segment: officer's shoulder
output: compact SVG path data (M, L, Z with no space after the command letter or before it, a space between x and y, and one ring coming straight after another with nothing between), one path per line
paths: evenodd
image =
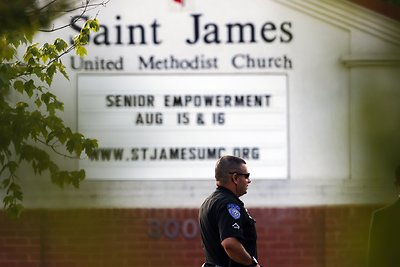
M219 203L219 205L224 206L228 205L229 204L235 204L239 205L240 204L238 200L234 197L230 195L223 192L222 192L215 194L215 201Z

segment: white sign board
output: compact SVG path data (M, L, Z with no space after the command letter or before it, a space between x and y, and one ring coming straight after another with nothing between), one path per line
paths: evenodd
M92 158L81 162L81 167L86 169L88 178L105 179L194 179L209 178L213 176L213 170L209 168L220 156L228 154L242 157L251 161L252 178L284 178L288 177L287 77L283 75L249 74L222 74L176 75L172 74L156 75L100 75L80 74L78 78L78 106L79 132L99 140L99 150Z

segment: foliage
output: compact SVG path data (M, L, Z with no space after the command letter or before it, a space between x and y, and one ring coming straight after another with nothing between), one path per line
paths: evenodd
M0 130L0 189L5 191L3 202L6 213L14 217L18 217L23 209L23 192L17 174L17 170L24 161L32 168L35 174L49 173L53 183L61 187L71 185L78 188L80 183L85 177L85 170L63 171L52 158L52 151L67 158L79 158L85 154L89 156L97 146L97 140L87 138L78 132L74 132L64 124L58 113L63 111L63 104L50 90L55 73L60 73L68 80L68 75L60 57L73 50L80 56L85 56L87 52L84 46L88 43L90 31L96 31L100 28L97 19L87 20L80 32L74 39L72 45L68 45L63 39L58 38L52 43L46 43L41 46L37 43L32 43L33 34L43 27L47 26L59 13L54 11L60 9L66 10L69 4L63 0L53 0L45 3L33 0L14 0L0 3ZM19 59L17 49L26 48L23 58ZM17 99L27 99L16 102L9 100L15 94ZM21 14L23 19L19 23L15 22L15 17L21 18ZM13 21L9 21L7 14L12 16ZM43 4L38 7L38 2Z

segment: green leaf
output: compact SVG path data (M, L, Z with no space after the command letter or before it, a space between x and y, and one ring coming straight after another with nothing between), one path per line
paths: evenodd
M49 59L49 56L45 54L45 55L42 56L42 60L45 64Z
M70 177L72 184L75 188L79 188L80 184L85 178L86 175L84 170L82 169L78 171L71 172L71 177Z
M16 109L20 111L24 111L27 107L29 107L28 103L24 102L18 102L16 105Z
M25 62L26 62L29 64L34 64L38 61L37 57L40 56L40 53L38 48L37 47L38 43L36 43L29 46L28 47L23 58Z
M16 54L16 50L8 45L6 45L0 44L0 45L2 48L0 56L8 61L13 59L14 55Z
M47 74L52 78L54 75L56 71L56 66L54 63L50 65L47 70Z
M35 89L36 88L33 80L32 79L30 80L24 84L24 89L28 96L31 97L32 97L33 93Z
M9 161L7 165L6 163L6 165L8 169L11 174L14 174L15 172L18 167L18 163L14 161Z
M51 85L54 75L56 71L56 67L54 63L52 64L48 67L46 72L48 76L47 78L46 76L46 81L49 86Z
M18 80L14 82L14 87L18 92L23 93L24 89L24 83L20 80Z
M8 188L9 184L10 184L11 180L12 179L8 178L3 180L0 188Z
M38 108L40 108L42 104L42 101L38 98L36 98L35 103Z
M55 109L62 111L64 111L64 103L59 101L56 99L54 99L54 103Z
M11 184L8 189L9 190L13 192L14 197L18 198L15 196L19 195L17 196L21 195L17 193L21 191L21 187L17 184L15 183L11 183Z
M57 65L58 69L63 76L68 80L69 80L69 77L66 71L65 64L64 66L61 60L59 60L59 64Z
M12 204L15 200L15 199L12 195L8 195L4 197L3 200L4 206L8 206Z
M60 52L61 52L67 49L68 48L68 44L62 39L61 38L57 38L54 43L55 46L57 51Z
M86 27L88 26L86 24L85 27L81 29L80 33L80 37L84 36L88 36L90 33L90 29Z
M89 24L90 29L95 32L98 32L100 27L98 20L96 18L92 20L91 20Z
M42 94L41 97L42 102L46 104L47 105L49 104L50 100L51 94L47 92L47 93Z
M16 219L20 218L21 214L24 209L24 207L20 204L15 203L11 203L8 205L4 205L6 209L6 212L8 216L14 219Z
M78 46L76 49L76 54L80 56L81 57L85 57L83 56L87 55L87 51L85 47L81 46Z
M89 35L82 35L80 38L80 43L83 45L88 44L89 40Z

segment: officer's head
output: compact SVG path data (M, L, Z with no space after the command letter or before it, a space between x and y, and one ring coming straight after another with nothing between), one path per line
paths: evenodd
M226 187L236 194L238 196L240 196L247 193L247 186L251 181L249 177L250 175L247 170L246 161L241 158L233 156L228 155L220 158L217 162L215 168L215 176L217 183L217 185Z

